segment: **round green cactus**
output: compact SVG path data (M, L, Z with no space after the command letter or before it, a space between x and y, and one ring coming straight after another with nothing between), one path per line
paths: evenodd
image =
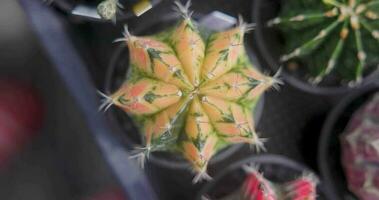
M332 72L342 80L352 83L360 82L365 70L373 69L378 69L379 57L379 0L325 0L321 1L299 0L289 0L283 2L282 9L278 17L273 19L268 22L268 26L277 26L282 30L285 40L285 50L290 53L281 56L281 61L285 62L295 58L300 58L307 66L311 81L317 83L321 81Z

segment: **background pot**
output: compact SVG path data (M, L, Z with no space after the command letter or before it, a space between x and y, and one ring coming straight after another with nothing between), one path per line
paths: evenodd
M322 133L319 144L319 153L318 162L321 175L324 181L325 191L330 199L341 200L354 197L352 193L348 189L343 169L341 163L341 153L339 136L343 133L351 117L357 109L359 109L370 97L373 93L379 91L379 85L370 85L372 86L367 86L343 99L332 111L327 118L325 123L322 129Z
M80 20L90 21L97 22L110 22L109 20L105 20L101 18L97 13L97 5L103 0L46 0L47 2L51 1L53 5L65 13L74 18ZM130 10L123 9L119 8L117 15L117 22L122 22L130 18L135 17L135 14ZM162 0L151 0L151 4L154 6ZM120 0L121 4L123 2L138 2L138 0L124 0Z
M279 30L272 28L266 26L267 21L276 17L280 11L283 0L256 0L253 2L252 15L252 21L256 24L256 28L253 34L254 38L254 46L257 50L257 56L260 60L262 65L267 67L273 71L277 71L282 64L279 61L279 57L284 54L283 49L283 38L281 35ZM362 87L379 78L379 69L367 75L364 78L361 84L353 88L346 86L348 85L337 84L335 80L331 81L326 80L317 85L310 84L303 76L308 72L300 69L292 72L283 67L283 71L282 75L285 81L299 89L310 93L322 95L338 95L345 94L350 91Z
M266 154L266 155L253 156L240 161L231 165L220 174L214 178L214 180L206 185L197 197L200 200L204 196L210 199L218 199L226 196L232 193L241 188L247 174L242 168L244 165L251 164L258 165L261 172L263 172L264 176L270 180L280 183L283 183L292 180L301 176L303 172L307 172L314 173L306 167L300 164L281 156L275 155ZM319 199L326 199L321 192L321 188L319 184L318 191Z
M190 173L191 166L189 162L185 160L182 156L168 152L153 152L149 158L147 165L147 169L151 176L165 176L166 181L161 179L155 188L164 187L170 185L173 187L182 187L188 190L188 186L192 185L192 181L194 174ZM121 44L116 50L112 56L111 61L107 69L104 89L107 94L110 94L120 87L120 85L124 82L129 64L129 54L128 49L125 44ZM111 108L108 112L107 116L111 122L119 132L121 132L127 147L131 149L141 145L141 135L128 115L123 111L117 108ZM166 29L176 24L180 18L176 14L168 15L167 14L158 19L149 21L149 25L145 23L143 27L134 29L133 33L137 35L150 35ZM216 169L221 169L229 162L228 160L231 156L241 150L243 144L235 144L223 149L212 158L209 165L210 171L216 171ZM262 95L254 111L254 115L255 123L258 124L262 114L264 101L264 97ZM252 54L250 49L247 49L248 54L255 66L257 65L256 60ZM196 15L195 19L200 19L203 15ZM195 187L198 189L202 186L198 183ZM171 175L175 173L175 177Z

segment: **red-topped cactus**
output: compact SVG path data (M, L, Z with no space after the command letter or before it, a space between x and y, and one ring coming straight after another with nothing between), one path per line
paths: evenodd
M245 167L245 169L248 173L247 177L243 185L244 196L246 200L277 200L278 198L274 187L271 182L264 177L257 169L256 167Z
M177 2L177 6L184 19L177 26L165 32L151 36L133 36L126 30L124 40L127 44L130 54L130 69L125 83L114 93L107 98L102 107L114 105L124 110L134 118L144 136L144 146L138 156L143 159L154 151L169 151L180 152L186 159L192 163L193 168L198 174L193 181L208 177L206 173L208 162L216 152L233 143L248 143L261 147L262 143L256 134L252 112L259 98L263 92L279 82L274 78L265 75L254 69L247 56L244 47L244 34L252 28L241 20L237 27L221 32L212 33L206 38L200 33L196 24L191 18L191 14L188 10L189 2L184 6Z
M318 181L313 175L309 174L304 175L296 179L283 184L274 182L267 179L258 171L257 167L253 167L245 166L244 170L246 170L248 174L243 185L242 190L244 194L244 199L249 200L280 200L284 199L293 200L315 200L317 192L316 188Z

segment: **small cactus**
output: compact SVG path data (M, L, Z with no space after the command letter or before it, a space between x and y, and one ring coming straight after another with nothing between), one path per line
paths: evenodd
M342 162L348 183L349 188L359 199L366 200L379 199L379 122L379 94L376 94L371 101L370 101L357 111L353 116L348 125L345 133L341 136L342 154Z
M333 71L341 80L353 83L361 82L363 74L370 66L377 65L379 62L377 55L379 52L379 0L321 0L314 1L304 0L289 0L283 2L283 7L279 17L273 19L268 22L268 26L278 26L284 34L286 50L290 52L281 57L281 61L285 62L295 58L301 58L301 61L307 64L311 82L316 83L321 81Z
M245 52L243 42L245 32L249 30L249 26L241 21L238 26L226 31L211 34L208 38L204 38L200 33L188 10L189 4L183 5L177 3L177 7L184 18L176 27L158 35L141 37L132 35L125 29L125 38L121 39L126 42L130 53L130 70L124 84L114 93L105 99L104 108L114 105L131 115L139 126L144 138L144 145L136 156L142 158L141 163L153 151L169 151L180 152L192 165L194 171L199 174L194 178L194 182L210 177L206 174L207 166L213 155L226 146L236 143L262 144L255 130L252 111L263 92L280 82L274 78L266 76L254 69Z
M244 166L247 173L248 173L242 188L244 198L242 199L249 200L281 200L285 199L290 200L315 200L317 195L316 187L318 182L317 178L310 174L306 174L294 180L284 183L279 183L273 182L265 178L263 174L258 171L257 167Z
M116 19L117 11L120 6L121 8L121 6L118 1L119 0L103 0L97 7L97 11L101 18L105 19L106 20L111 20L115 21Z
M251 167L245 166L245 170L249 173L248 174L244 182L242 192L243 190L243 199L250 200L276 200L278 199L276 189L273 184L268 180L258 171L257 167Z

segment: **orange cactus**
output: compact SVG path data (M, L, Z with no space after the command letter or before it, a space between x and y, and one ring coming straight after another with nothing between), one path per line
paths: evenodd
M192 164L193 168L199 175L195 177L195 181L208 177L206 170L210 159L221 149L233 143L245 143L262 145L255 131L252 110L261 94L277 82L274 78L263 75L253 68L245 52L243 41L245 32L249 30L249 26L242 22L236 27L230 30L211 34L208 38L202 38L188 11L188 4L185 6L177 4L184 19L170 34L165 34L165 38L155 36L143 37L133 36L126 29L125 40L129 48L131 68L129 77L121 88L108 98L107 102L117 106L138 119L141 131L145 133L145 151L139 155L144 156L150 152L172 150L179 152Z

